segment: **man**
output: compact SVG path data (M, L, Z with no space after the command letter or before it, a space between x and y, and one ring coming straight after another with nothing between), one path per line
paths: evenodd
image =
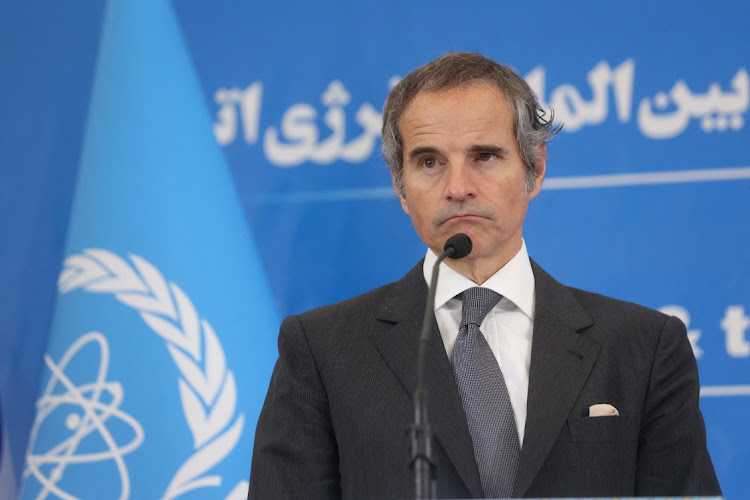
M468 234L474 246L467 258L443 261L435 302L436 328L429 344L426 375L429 419L434 433L433 452L436 459L438 496L452 498L492 496L535 497L558 496L711 495L721 494L705 444L705 430L698 404L699 385L696 365L682 322L652 310L560 285L529 258L521 232L529 201L539 193L545 173L545 143L555 133L527 84L509 68L476 54L450 53L413 71L391 91L384 110L383 153L391 169L395 192L428 251L425 259L399 281L355 298L285 319L281 327L278 360L257 429L250 482L250 498L402 498L414 495L414 482L408 467L410 444L406 430L413 418L411 397L416 383L416 360L429 274L447 239L458 232Z

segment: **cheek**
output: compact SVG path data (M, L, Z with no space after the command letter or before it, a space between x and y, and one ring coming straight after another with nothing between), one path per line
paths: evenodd
M428 219L428 214L423 210L418 207L412 206L409 212L408 212L410 216L415 227L422 228L426 226Z
M529 202L530 195L525 182L525 178L521 179L517 178L510 178L505 181L500 191L495 194L495 200L505 200L505 204L509 206L521 206Z
M432 225L433 214L426 204L422 203L423 200L411 198L409 198L408 208L407 213L410 217L413 225L418 234L422 237L427 237L433 228Z
M407 191L405 197L399 197L405 212L413 218L420 217L420 214L424 211L425 203L421 191L412 189Z

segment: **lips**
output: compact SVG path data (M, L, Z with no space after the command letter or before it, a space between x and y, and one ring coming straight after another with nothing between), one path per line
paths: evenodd
M434 216L433 221L436 226L452 221L456 222L465 221L470 221L476 219L493 219L494 215L493 211L489 208L477 205L471 206L463 206L453 205L451 206L446 206Z
M469 213L465 213L467 214L456 214L448 218L446 221L467 219L476 218L485 218L477 214Z
M457 213L446 216L439 217L437 220L439 225L451 222L471 221L478 219L488 219L487 215L471 212L473 213Z

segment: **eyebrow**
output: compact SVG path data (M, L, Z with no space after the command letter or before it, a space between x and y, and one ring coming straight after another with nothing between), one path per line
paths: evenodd
M439 154L439 152L436 148L432 147L417 147L409 152L409 160L413 160L418 157L425 154Z
M504 157L508 155L508 150L503 147L492 145L475 145L469 148L469 152L476 153L491 153L496 154L501 157Z
M492 145L484 145L480 144L471 146L468 151L471 153L491 153L496 154L501 157L506 157L508 154L508 149L500 146ZM411 161L425 154L441 154L437 148L427 146L425 147L419 147L415 148L409 152L408 156Z

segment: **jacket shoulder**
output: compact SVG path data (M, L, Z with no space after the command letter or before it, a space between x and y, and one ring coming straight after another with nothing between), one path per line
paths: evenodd
M422 262L420 261L401 279L348 299L327 305L290 317L284 321L295 320L307 331L316 334L319 329L328 338L335 337L337 332L349 335L357 335L371 330L375 325L394 322L413 312L426 293L426 286L422 272Z
M640 331L646 334L655 341L666 326L674 318L657 310L638 304L575 288L570 288L569 290L591 317L596 325L613 333L626 331L630 334ZM675 324L678 330L682 330L681 323L678 319Z
M353 297L316 308L294 315L301 323L306 324L320 322L322 321L328 323L337 321L343 319L351 320L352 317L361 315L366 316L373 314L378 307L390 294L397 282L381 286L369 291Z
M599 326L612 326L615 331L623 327L632 328L640 326L650 329L658 328L660 330L668 320L670 316L645 306L573 287L569 287L558 282L532 260L532 266L535 275L537 294L537 307L541 306L549 308L560 318L576 318L573 322L582 325L592 323Z

